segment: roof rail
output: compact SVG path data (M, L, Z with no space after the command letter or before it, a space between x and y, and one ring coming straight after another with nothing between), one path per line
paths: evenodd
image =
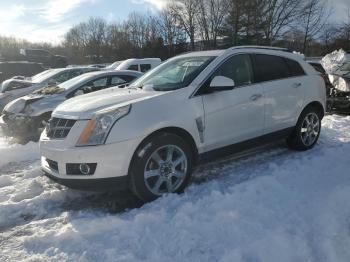
M237 49L250 49L248 48L256 49L271 50L287 52L293 52L287 48L274 47L270 46L257 46L249 45L247 46L236 46L229 48L230 50Z

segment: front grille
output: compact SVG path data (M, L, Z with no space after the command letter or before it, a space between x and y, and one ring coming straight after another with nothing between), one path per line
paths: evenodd
M46 159L46 161L51 169L57 171L58 173L58 163L55 161L48 159Z
M59 118L51 118L46 127L47 136L50 138L55 139L61 139L66 138L74 124L75 124L76 120L65 119Z

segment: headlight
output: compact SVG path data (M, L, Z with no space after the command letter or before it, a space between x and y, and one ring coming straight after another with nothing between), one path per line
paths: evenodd
M4 111L11 113L17 114L21 112L25 107L26 103L26 101L22 99L18 99L20 100L15 100L11 102L5 106Z
M90 119L85 128L79 138L76 145L78 146L82 146L97 145L104 144L111 129L116 121L127 115L130 111L131 105L126 106L114 109L110 109L97 112L91 120Z

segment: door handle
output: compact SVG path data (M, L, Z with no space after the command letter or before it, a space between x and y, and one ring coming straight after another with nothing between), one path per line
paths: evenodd
M303 84L299 83L294 83L293 86L294 88L298 88Z
M255 94L251 96L250 99L250 100L255 101L256 101L262 97L262 95L260 94Z

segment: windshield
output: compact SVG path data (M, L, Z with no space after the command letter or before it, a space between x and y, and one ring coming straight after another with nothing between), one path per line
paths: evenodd
M135 82L130 86L131 88L148 86L157 91L167 91L179 89L183 88L189 85L209 64L215 57L209 56L196 56L192 57L181 57L173 59L161 65Z
M112 64L106 67L106 69L114 69L118 67L123 61L119 61L115 62Z
M59 70L51 69L44 71L38 74L33 76L32 78L31 76L31 81L34 83L40 83L45 81L59 72Z

